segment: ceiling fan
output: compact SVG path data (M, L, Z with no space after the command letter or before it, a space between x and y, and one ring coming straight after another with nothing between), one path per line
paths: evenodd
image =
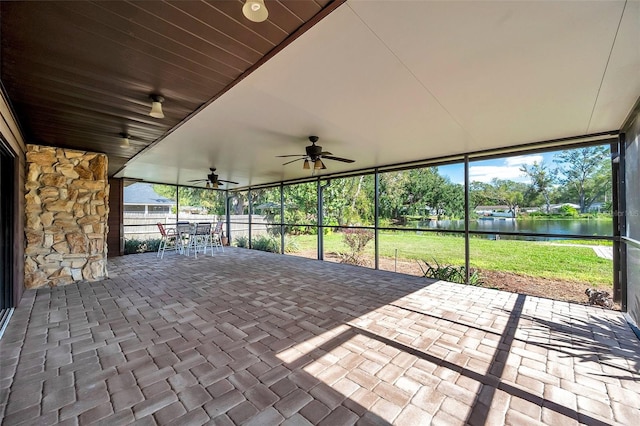
M306 147L306 154L281 155L275 157L302 157L300 158L283 163L283 166L299 160L304 160L303 169L311 169L310 163L313 163L313 170L327 169L325 165L322 161L322 159L329 160L333 160L348 163L352 163L356 160L354 160L333 156L332 152L322 151L322 147L315 144L320 138L316 136L309 136L310 145Z
M202 182L206 182L206 187L207 189L211 188L216 189L222 184L227 183L234 184L238 184L238 182L231 181L219 179L217 174L215 174L216 168L209 168L212 173L208 174L206 179L199 179L187 181L190 182L197 183Z

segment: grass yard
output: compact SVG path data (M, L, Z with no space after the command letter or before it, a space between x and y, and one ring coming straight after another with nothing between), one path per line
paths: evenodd
M470 256L471 266L481 270L507 272L533 277L577 282L604 287L612 287L612 261L598 257L591 247L554 245L544 242L535 242L520 240L492 240L473 237L470 241ZM418 234L414 232L380 232L380 243L379 252L381 257L395 259L397 249L397 260L412 261L425 260L431 263L435 259L439 264L454 265L464 265L464 239L460 236L426 233ZM340 233L325 235L324 241L325 253L347 252L347 248ZM293 237L301 251L314 250L317 240L315 235ZM364 252L373 258L374 250L373 242L369 242ZM573 241L562 241L563 244L571 244Z

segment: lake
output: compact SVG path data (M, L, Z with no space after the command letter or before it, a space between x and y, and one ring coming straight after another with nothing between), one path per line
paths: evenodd
M531 240L545 240L562 239L562 235L607 236L613 236L613 221L609 220L565 219L567 220L557 219L542 220L522 219L513 220L509 219L479 220L474 219L470 221L470 231L535 233L548 234L558 234L558 238L528 237L522 237L522 239ZM440 221L430 220L428 221L410 222L406 226L421 228L449 230L464 230L464 220L444 220ZM500 238L506 239L519 237L501 236Z

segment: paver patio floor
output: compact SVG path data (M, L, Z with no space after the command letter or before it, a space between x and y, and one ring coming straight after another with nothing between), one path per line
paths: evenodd
M241 249L229 249L212 257L186 258L170 253L161 261L152 254L131 255L109 260L110 280L26 292L0 344L0 411L4 424L102 424L249 425L455 424L640 424L640 343L619 312L469 286L431 281L399 274Z

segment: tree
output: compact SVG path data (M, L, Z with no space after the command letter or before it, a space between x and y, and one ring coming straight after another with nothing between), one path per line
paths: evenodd
M225 211L225 192L216 190L179 186L178 189L178 202L180 206L187 206L204 208L208 214L224 215ZM153 188L156 193L164 197L176 201L176 187L167 185L153 185Z
M230 196L229 206L230 214L237 215L244 215L248 214L248 199L247 192L233 192Z
M405 188L409 179L409 174L405 171L391 172L380 174L379 181L379 188L380 192L379 203L379 211L380 217L389 220L399 220L402 214L406 213L405 208L405 202L407 198L407 192Z
M557 163L562 174L558 181L562 184L565 185L570 192L577 197L581 213L585 213L597 198L602 196L610 190L611 184L611 169L609 163L609 154L607 146L595 146L563 151L559 154L555 154L554 161Z
M403 171L384 173L380 175L380 194L379 209L380 217L397 221L402 220L402 215L429 215L435 212L438 220L445 218L457 218L464 217L464 189L462 185L452 183L449 178L441 175L437 167L427 167Z
M329 185L324 184L323 203L324 210L323 223L326 225L336 225L371 224L374 220L373 214L374 210L373 205L374 179L373 175L363 175L354 177L334 179Z
M283 186L283 194L285 202L284 208L285 214L284 223L291 225L300 225L298 226L289 226L285 227L285 232L294 234L315 232L316 228L309 225L317 225L317 183L314 181L310 182Z
M484 204L488 205L495 204L506 205L513 218L517 216L520 207L524 199L524 195L527 190L527 185L522 183L494 178L490 183L479 182L477 181L472 182L470 186L471 198L474 207Z
M204 208L208 214L225 215L225 192L223 191L206 189L180 187L178 191L179 201L180 203L184 203L187 198L191 201L185 205L198 206Z
M444 178L436 189L432 194L430 202L430 206L436 213L438 221L446 218L452 219L464 217L464 189L463 185L451 183L448 178Z
M263 215L266 222L266 227L267 231L271 236L276 237L281 235L280 219L281 215L281 208L280 187L273 187L269 188L261 188L252 191L252 212L256 215Z
M176 186L170 185L164 185L154 184L152 187L154 192L159 195L173 201L176 201Z
M439 187L445 183L444 178L439 175L436 166L429 168L421 168L409 170L409 179L406 185L408 193L407 202L410 203L410 210L412 214L419 214L427 207L433 208L434 206L441 197L439 193Z
M535 162L529 166L525 164L519 169L530 178L532 190L537 194L541 195L544 199L546 208L546 214L550 213L551 195L552 186L554 182L554 176L544 162L539 163Z

